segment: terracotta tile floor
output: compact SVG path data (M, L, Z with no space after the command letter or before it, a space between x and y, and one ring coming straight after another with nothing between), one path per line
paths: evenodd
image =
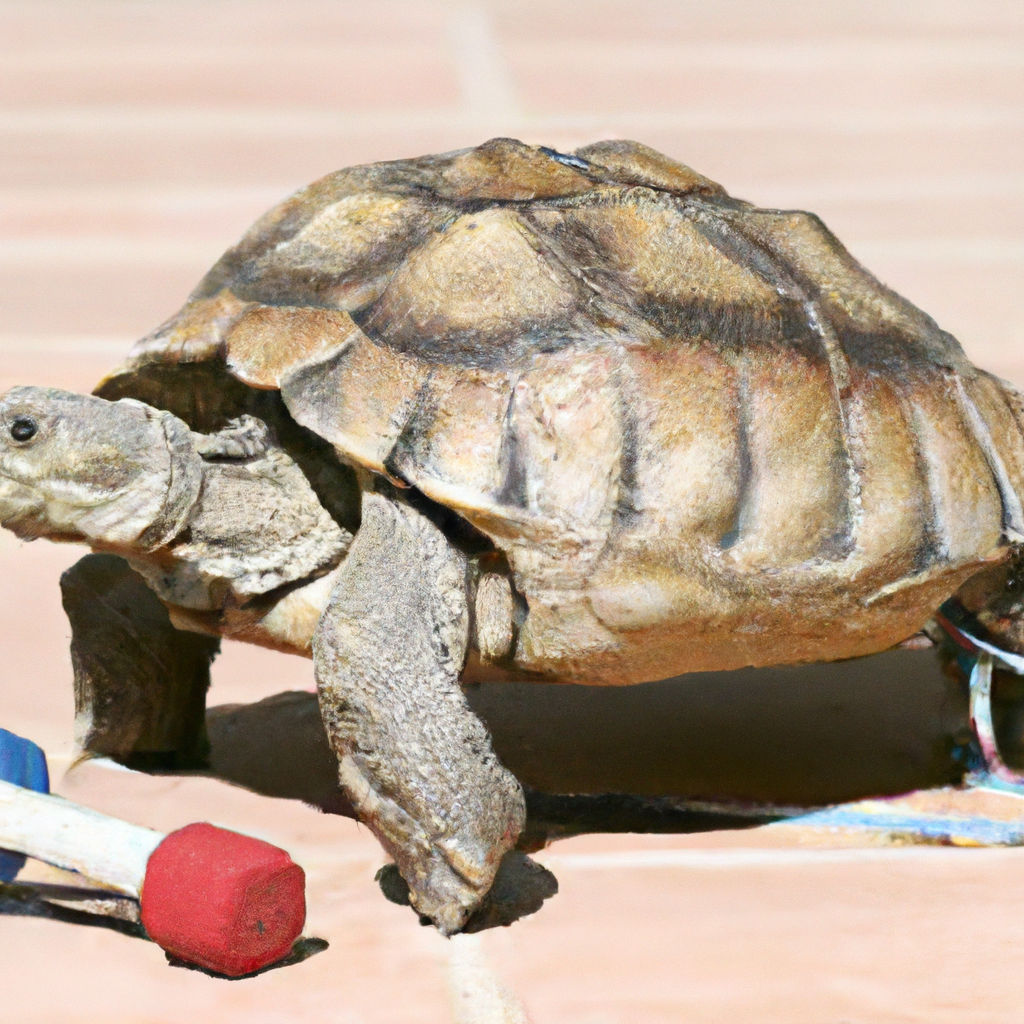
M0 389L18 381L87 389L135 338L173 312L209 264L267 207L296 187L345 164L452 149L503 134L565 148L603 137L631 137L653 144L759 204L813 208L881 278L926 309L983 365L1024 386L1024 6L991 0L819 3L557 0L490 3L221 2L0 0ZM330 939L331 949L302 965L234 985L166 967L155 947L106 932L26 919L0 919L3 1024L216 1022L471 1022L531 1020L539 1024L617 1024L621 1022L1004 1022L1020 1019L1024 853L929 849L790 856L791 847L761 832L697 837L588 837L559 844L548 855L563 891L542 913L507 931L446 943L379 896L371 878L382 857L367 833L350 822L204 780L153 779L89 766L58 779L61 793L141 822L167 828L201 816L269 837L290 848L310 873L310 932ZM60 770L72 753L70 669L56 579L79 551L0 539L0 724L41 741ZM218 663L212 701L249 700L311 683L307 662L231 647ZM705 859L649 862L630 854L641 849L712 851ZM713 851L767 845L764 857L736 859Z

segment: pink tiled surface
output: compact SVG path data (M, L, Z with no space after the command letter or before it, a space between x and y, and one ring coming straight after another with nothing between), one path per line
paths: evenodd
M269 205L311 179L346 164L445 150L506 134L567 149L601 137L632 137L660 148L759 204L814 209L878 276L933 314L981 364L1024 386L1024 6L992 0L878 3L518 0L514 3L226 2L0 1L0 389L19 382L88 388L135 338L171 313L210 263ZM941 850L808 861L779 854L730 861L728 850L763 847L766 836L590 837L559 844L549 855L564 890L539 916L477 941L446 943L381 898L370 880L382 857L367 833L350 822L204 780L154 780L89 766L60 780L62 793L114 813L165 829L200 816L268 837L291 849L310 875L310 931L330 939L332 949L305 964L235 985L167 968L155 948L109 933L32 920L0 918L1 1019L12 1024L219 1021L402 1022L532 1020L539 1024L695 1021L1005 1022L1019 1018L1022 854ZM56 578L80 551L24 544L0 537L0 724L44 743L60 773L72 752L70 668ZM311 683L307 662L232 646L217 664L211 703L249 700ZM637 851L681 851L677 861L653 868Z

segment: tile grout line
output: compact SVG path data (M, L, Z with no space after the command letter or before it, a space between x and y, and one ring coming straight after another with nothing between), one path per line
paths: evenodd
M482 936L478 934L460 934L449 939L447 954L449 985L455 1024L530 1024L530 1019L521 1001L497 976L489 962L483 947Z
M522 120L523 110L518 97L513 75L504 57L491 14L482 7L475 4L460 4L450 14L448 24L448 39L454 58L460 89L461 107L464 115L506 119L513 123Z
M224 135L283 136L360 133L437 132L465 135L493 129L496 117L518 132L575 131L590 132L612 121L627 123L633 131L815 132L837 137L901 134L909 130L951 132L1020 129L1024 117L1020 104L944 106L932 103L909 110L879 111L856 106L837 117L834 112L809 112L777 107L746 111L728 107L661 110L618 108L561 113L526 111L516 105L501 83L503 74L491 60L468 45L460 66L464 73L464 90L480 90L459 107L382 109L365 113L326 108L263 109L251 107L146 106L95 104L53 106L31 110L0 106L0 134L94 136L101 134L129 137L140 133L181 134L221 139Z
M1024 851L1014 847L964 847L931 845L877 846L843 848L809 847L743 848L640 850L586 854L551 854L537 859L553 870L597 870L682 868L696 870L729 870L759 867L831 867L841 864L862 864L898 860L937 860L945 858L1018 858L1024 855ZM793 825L781 824L768 827L792 829Z

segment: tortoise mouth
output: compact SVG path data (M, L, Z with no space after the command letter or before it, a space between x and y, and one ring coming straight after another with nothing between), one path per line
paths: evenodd
M0 524L26 540L41 537L53 540L129 546L160 517L177 474L177 454L167 430L167 415L136 401L112 402L93 396L50 388L14 387L0 397ZM188 438L188 428L181 424L178 433Z
M39 490L5 474L0 466L0 526L9 530L22 539L27 540L55 536L48 526L46 518L46 502Z

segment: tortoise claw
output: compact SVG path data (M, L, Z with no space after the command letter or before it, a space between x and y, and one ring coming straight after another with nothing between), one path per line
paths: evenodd
M426 914L419 913L421 925L436 924L445 934L472 933L496 927L507 927L519 919L537 912L546 900L558 893L558 881L551 872L519 850L510 850L503 858L491 887L479 905L460 926L450 931ZM394 904L412 906L410 888L394 863L379 868L375 878L384 896Z

